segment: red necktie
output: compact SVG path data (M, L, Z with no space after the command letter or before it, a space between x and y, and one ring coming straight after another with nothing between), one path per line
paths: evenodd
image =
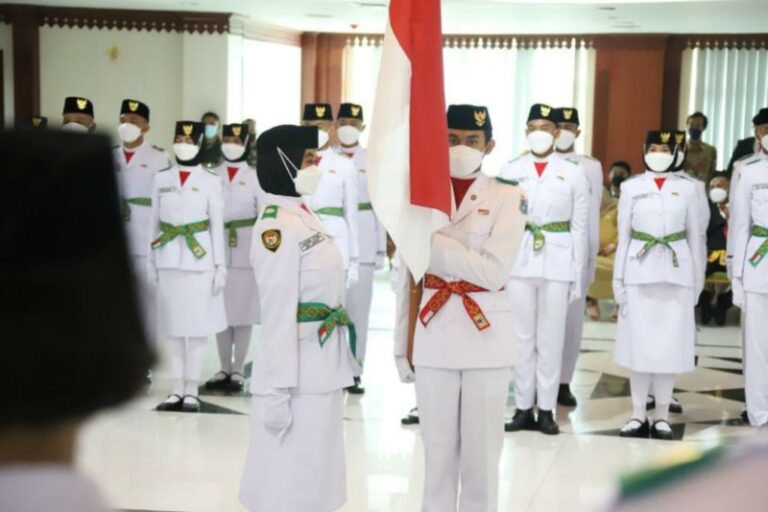
M131 160L134 155L134 152L129 152L124 150L124 154L127 165Z
M302 209L308 213L310 213L310 211L306 205L307 204L302 203L301 206Z
M323 157L321 156L317 156L315 161L316 165L320 165L321 162Z
M353 158L355 155L355 153L351 152L345 152L345 153L349 158Z
M474 179L461 179L451 178L453 188L456 207L458 208L461 204L468 190L474 182Z
M181 171L179 172L181 184L182 188L190 175L191 173L188 171Z
M238 167L227 167L230 183L234 178L239 169Z
M654 180L659 190L661 190L665 182L666 178L654 178Z
M538 176L541 177L543 173L547 166L548 162L544 161L546 162L534 162L534 163Z

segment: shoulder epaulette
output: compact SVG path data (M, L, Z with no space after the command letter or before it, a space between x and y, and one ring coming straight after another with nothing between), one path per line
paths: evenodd
M206 170L205 171L214 176L219 177L219 174L216 168L202 167Z
M585 158L589 160L595 161L599 161L598 159L586 154L585 155L581 155Z
M119 144L118 146L114 146L110 149L114 150L118 150L116 149L120 148Z
M753 160L749 161L748 161L743 165L747 166L751 165L760 161L761 161L761 158L759 157L755 157Z
M264 210L263 214L262 215L262 219L277 219L277 216L279 208L277 205L268 205Z
M170 166L166 167L157 171L158 172L162 172L170 170L172 167L173 166Z
M500 177L496 177L495 179L499 182L505 184L515 186L519 186L519 182L515 180L510 180Z
M521 159L523 155L521 155L517 157L512 159L507 162L509 164L513 163Z
M153 147L154 149L162 152L165 153L165 149L155 145L152 145L152 149Z
M750 153L739 158L737 161L738 162L752 158L756 157L754 153Z
M579 165L581 164L577 159L569 157L566 157L564 160L571 163L575 165Z

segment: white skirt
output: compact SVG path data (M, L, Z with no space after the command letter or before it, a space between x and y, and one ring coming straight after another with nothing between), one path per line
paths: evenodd
M247 455L241 483L240 502L251 512L331 512L343 506L346 501L346 474L343 429L343 390L320 394L292 394L290 405L293 422L282 438L266 429L261 420L261 411L264 397L255 395L252 399L250 446Z
M626 314L620 313L618 323L618 332L614 354L614 359L616 363L633 371L652 373L680 373L694 370L696 329L694 313L694 291L690 288L669 284L648 284L626 286L627 299Z
M232 327L237 326L247 326L260 323L260 309L258 289L253 270L249 268L228 268L226 284L224 290L224 298L228 325Z
M158 269L158 321L162 335L168 337L205 337L227 329L227 322L223 293L213 295L213 271L200 272L169 269Z

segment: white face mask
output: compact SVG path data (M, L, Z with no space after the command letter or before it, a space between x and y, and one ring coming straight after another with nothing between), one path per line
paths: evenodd
M528 144L532 152L539 155L547 153L552 148L554 141L553 135L547 132L540 130L535 130L527 135Z
M87 133L89 130L89 128L79 123L75 122L67 122L62 126L62 130L64 131L76 133Z
M768 134L761 136L760 142L762 146L764 152L768 152Z
M223 155L226 160L233 161L240 159L244 153L246 148L244 145L233 143L223 143L221 146L221 150Z
M456 178L467 178L480 168L484 156L483 152L465 145L454 146L449 148L450 170L450 176Z
M318 187L322 175L317 165L313 165L303 169L298 169L282 150L278 146L277 151L286 172L293 182L295 190L299 195L310 195L314 194ZM291 174L289 167L296 171L295 179Z
M188 161L192 160L196 157L199 152L199 148L197 145L186 143L175 143L173 146L173 150L176 157L179 161Z
M328 133L327 132L323 130L318 128L318 148L322 148L323 147L328 143L329 137Z
M576 139L576 134L568 130L562 129L559 136L555 141L556 148L561 151L566 151L571 149Z
M710 199L713 203L718 204L725 202L728 196L728 191L722 188L717 187L710 189L709 194Z
M649 170L655 173L663 173L668 171L672 166L675 161L675 155L670 153L656 152L651 153L647 153L644 158L645 164L648 169Z
M357 144L359 140L361 134L360 130L353 126L340 126L337 131L339 139L341 143L347 146L352 146Z
M121 140L126 143L132 143L138 139L141 135L141 129L137 126L131 123L122 123L117 127L118 134Z

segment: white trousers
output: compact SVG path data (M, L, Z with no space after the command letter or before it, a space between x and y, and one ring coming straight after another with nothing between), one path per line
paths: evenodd
M355 368L355 376L359 377L362 373L365 360L367 346L369 319L372 300L374 272L375 268L373 264L359 264L359 280L348 289L346 298L348 312L355 325L357 334L357 356L362 363L359 368Z
M136 279L137 295L140 302L140 308L142 312L146 334L151 343L156 346L158 341L157 314L157 292L156 288L148 283L147 276L147 260L146 256L140 256L132 255L131 258L132 269Z
M217 334L217 344L221 365L221 371L228 374L237 373L243 375L245 362L247 355L251 339L253 326L242 326L230 327L223 331Z
M585 266L582 282L582 297L569 305L566 320L561 371L560 382L564 384L569 384L573 378L575 371L582 344L587 294L587 290L589 286L587 271L587 266Z
M515 322L516 338L518 342L518 364L514 369L514 385L517 408L523 410L529 409L536 405L542 410L551 410L555 408L560 379L564 336L570 283L540 279L512 278L506 286L513 305L512 312Z
M510 368L457 370L417 367L415 385L425 457L425 473L422 512L497 512L499 467L504 435L504 421L510 376Z
M744 368L746 403L750 424L754 426L761 426L768 423L768 294L746 292L746 301L744 315Z
M187 395L198 396L198 389L207 349L207 337L169 337L167 342L169 361L173 383L173 393L182 396Z

